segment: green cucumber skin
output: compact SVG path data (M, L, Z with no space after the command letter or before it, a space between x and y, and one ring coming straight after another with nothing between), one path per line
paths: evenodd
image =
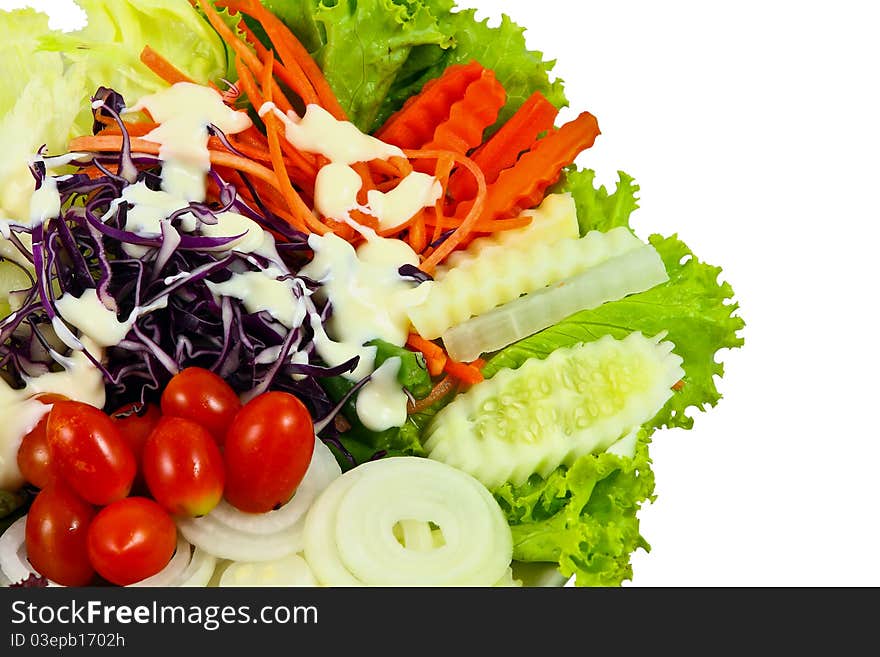
M647 338L640 333L634 333L621 341L607 335L594 342L556 350L544 360L529 360L517 370L504 370L458 397L437 415L425 433L425 447L430 457L466 471L492 489L506 482L521 485L535 472L544 478L560 465L569 465L582 455L603 451L623 436L653 417L673 393L671 387L683 376L682 359L672 352L673 344L662 341L662 336Z

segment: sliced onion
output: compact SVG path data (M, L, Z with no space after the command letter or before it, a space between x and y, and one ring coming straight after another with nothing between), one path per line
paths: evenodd
M342 473L334 456L322 441L316 440L315 450L307 472L291 500L279 509L261 514L243 513L224 500L208 515L220 523L230 528L253 534L271 534L290 527L297 523L305 514L318 494Z
M181 575L176 585L179 587L206 587L213 576L217 561L214 557L197 547L193 548L192 558L187 568Z
M500 507L486 488L470 475L439 462L418 457L396 457L367 463L338 478L320 496L307 515L305 523L305 557L320 582L329 586L492 586L505 576L512 560L512 536ZM442 530L443 544L432 549L425 545L423 532L413 532L409 521L432 522ZM394 533L401 523L405 539L407 531L418 538L414 547L403 546Z
M179 520L178 524L179 530L193 545L218 558L246 562L275 560L301 551L304 545L303 540L304 515L319 493L342 473L330 449L320 440L316 440L313 456L305 477L291 500L278 510L262 514L251 514L242 512L224 502L208 515L200 518Z
M229 565L224 571L219 580L219 586L224 587L310 587L318 586L317 580L307 562L300 555L294 554L274 561L252 562L239 562Z
M187 568L191 560L191 545L181 536L179 536L176 550L170 561L163 570L152 576L129 585L131 587L163 587L176 586L176 582Z
M0 569L10 583L17 583L27 579L31 575L39 575L27 560L25 541L26 515L15 521L0 537Z

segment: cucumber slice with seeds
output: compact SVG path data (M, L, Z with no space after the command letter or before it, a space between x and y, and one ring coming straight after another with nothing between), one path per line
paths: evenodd
M544 360L532 359L516 370L505 369L459 396L438 414L426 430L425 447L430 457L469 473L492 490L507 481L520 486L535 472L544 478L560 465L569 465L582 455L605 450L621 438L656 415L673 393L672 386L683 377L682 359L672 352L674 345L658 336L650 338L634 332L621 341L607 335L594 342L558 349Z

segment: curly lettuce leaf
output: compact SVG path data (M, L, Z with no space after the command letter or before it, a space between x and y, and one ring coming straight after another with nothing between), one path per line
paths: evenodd
M642 432L633 459L608 452L581 457L570 468L560 467L543 480L536 474L521 486L506 484L493 492L510 524L514 542L514 559L518 561L556 563L562 576L575 578L576 586L618 586L625 580L632 579L631 555L638 549L650 550L650 546L639 531L638 511L644 503L653 499L654 477L648 456L648 435Z
M484 369L484 375L492 376L501 368L517 368L529 358L544 358L557 348L595 340L608 334L620 339L637 330L649 336L664 332L682 358L685 373L683 389L677 391L648 426L691 428L694 420L689 407L701 410L716 405L721 398L714 378L723 376L724 367L714 358L719 350L740 347L744 341L738 334L745 324L737 314L738 304L732 301L734 293L729 283L719 281L721 269L698 260L687 246L675 236L652 235L649 240L660 255L667 269L669 281L650 290L579 313L494 355ZM630 180L612 196L603 189L593 189L591 176L575 177L575 184L562 186L574 195L579 211L579 220L588 227L611 227L624 224L634 204L635 186L625 173L622 181ZM581 208L599 209L580 217Z
M571 192L575 201L581 236L592 230L606 232L617 227L628 227L632 213L639 208L638 201L639 186L632 177L622 171L618 171L618 181L615 191L610 194L604 186L595 187L595 170L578 170L571 167L566 173L562 181L553 191Z
M453 0L360 0L356 3L331 0L262 0L264 5L285 22L318 61L349 117L361 129L370 133L378 128L428 81L439 76L450 65L476 60L494 72L507 91L508 100L499 117L498 123L505 121L535 91L542 91L558 108L566 104L562 81L549 79L554 62L545 61L541 53L527 50L523 29L504 16L499 26L490 28L488 20L477 21L474 10L454 11Z
M427 5L417 0L360 0L356 2L336 2L332 0L301 0L293 2L265 0L263 4L284 21L314 56L351 121L364 131L370 131L376 124L380 107L414 47L429 45L442 49L452 46L452 39L448 31L443 30Z

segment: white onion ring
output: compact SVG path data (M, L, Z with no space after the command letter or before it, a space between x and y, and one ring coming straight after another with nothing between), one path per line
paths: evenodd
M491 586L502 580L509 569L512 557L512 536L500 507L486 488L470 475L437 461L414 457L396 457L367 463L352 470L334 481L320 496L307 515L305 523L305 557L319 581L327 586ZM402 546L393 532L397 524L407 520L432 521L443 531L444 545L429 550L421 539L415 549Z
M31 575L39 575L27 559L25 542L26 516L23 516L10 525L0 538L0 569L8 580L12 583L17 583L27 579Z
M191 560L191 549L190 545L182 536L178 536L177 547L174 554L168 564L159 572L149 577L129 585L131 587L164 587L175 586L175 582L180 578L181 574L185 571Z
M206 587L213 576L217 560L211 555L205 552L198 547L194 547L192 557L187 568L181 575L175 586L182 587Z
M307 562L299 555L293 554L278 560L261 562L239 562L231 564L225 569L219 580L219 587L257 587L261 586L282 587L316 587L318 583Z
M224 502L204 517L178 520L178 528L189 542L217 558L248 562L275 560L301 551L304 546L303 535L304 515L319 493L342 473L330 449L320 440L316 439L314 451L307 473L291 500L278 510L262 514L251 514L242 512Z

